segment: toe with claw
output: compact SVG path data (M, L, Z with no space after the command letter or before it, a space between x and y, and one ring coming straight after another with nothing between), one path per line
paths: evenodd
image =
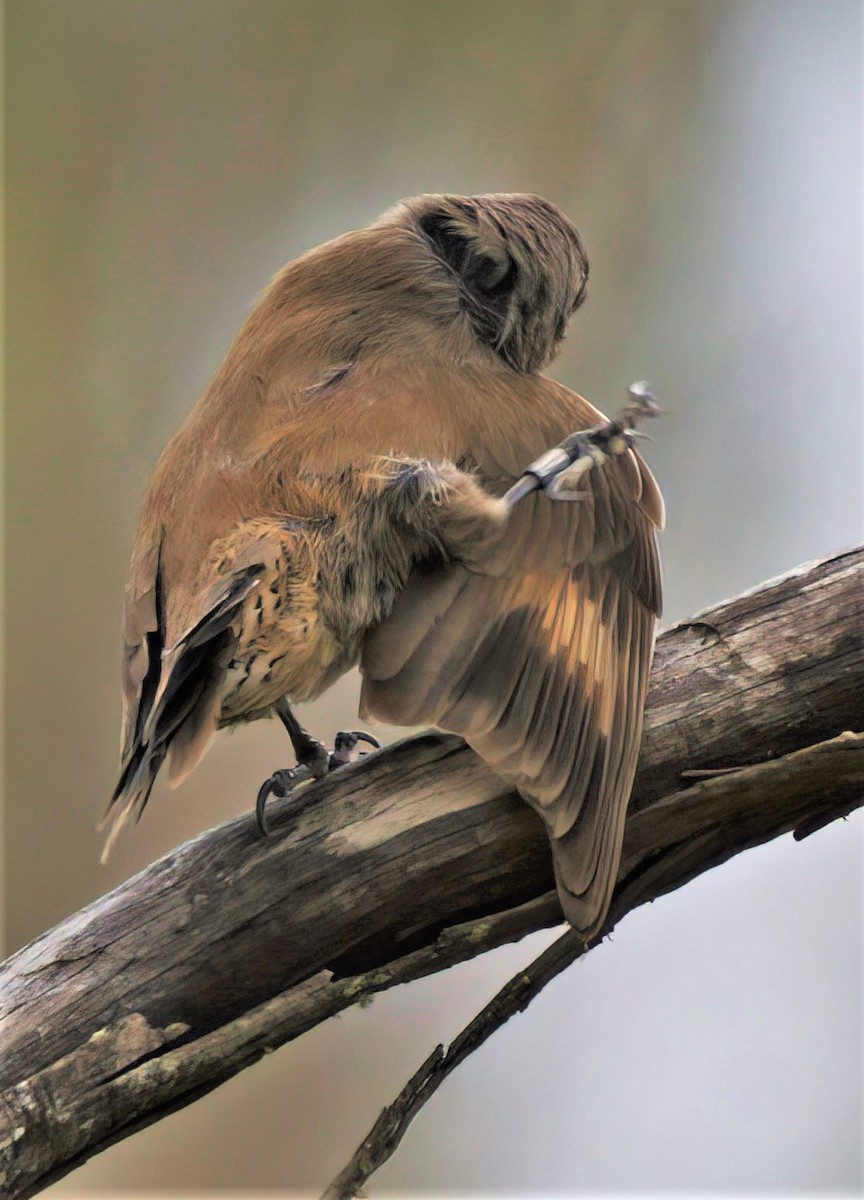
M255 816L257 828L262 836L268 836L269 830L266 814L266 806L270 797L282 798L306 781L320 778L352 761L358 743L364 742L376 749L381 747L379 741L369 733L362 731L341 731L336 734L332 751L302 730L291 714L291 720L295 722L293 729L286 718L285 712L277 709L292 736L298 759L297 767L277 770L264 782L259 790L255 807ZM360 751L360 757L368 752Z
M641 381L628 388L629 402L616 418L572 434L531 464L504 497L505 504L511 508L532 491L542 489L552 500L575 501L584 499L586 494L578 486L582 476L592 469L601 466L608 457L622 454L633 446L636 440L648 436L636 428L640 421L658 416L663 412L647 382Z
M329 767L331 771L337 767L345 765L352 760L352 755L359 742L364 742L376 749L380 748L380 742L369 733L362 731L339 731L334 738L334 748L330 755ZM360 751L360 757L369 752Z
M257 796L255 810L256 825L261 836L266 837L270 832L266 816L266 805L271 796L275 798L282 798L295 788L301 783L313 777L308 768L298 764L297 767L278 770L271 775L262 785Z

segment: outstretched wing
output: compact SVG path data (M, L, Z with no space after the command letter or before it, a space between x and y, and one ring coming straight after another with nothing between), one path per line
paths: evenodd
M586 940L596 933L604 918L616 879L625 818L640 743L642 716L661 594L654 528L662 523L662 502L650 472L637 456L629 453L588 474L583 500L557 503L540 494L526 499L513 512L506 542L484 573L442 563L414 573L389 619L370 632L363 647L361 712L399 724L432 723L463 736L493 769L516 788L543 817L552 846L558 890L567 919ZM513 442L472 452L491 488L499 492L538 453L533 433L523 455ZM598 413L570 393L571 429L594 423Z

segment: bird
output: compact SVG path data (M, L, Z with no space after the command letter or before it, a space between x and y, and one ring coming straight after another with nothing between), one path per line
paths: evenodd
M535 194L431 194L401 201L368 226L343 234L301 255L279 271L251 310L210 383L162 453L146 490L126 584L121 772L102 824L110 827L105 854L129 817L140 818L163 763L174 787L194 769L220 727L277 715L288 730L298 764L265 780L255 809L263 826L266 798L287 792L300 771L316 778L347 761L369 733L338 734L332 751L302 728L291 706L315 698L353 666L361 670L360 717L407 726L431 725L457 734L539 813L548 835L562 914L585 942L601 930L616 880L661 600L657 534L664 522L662 493L633 443L636 407L612 424L585 398L544 374L586 294L589 266L581 235L559 206Z

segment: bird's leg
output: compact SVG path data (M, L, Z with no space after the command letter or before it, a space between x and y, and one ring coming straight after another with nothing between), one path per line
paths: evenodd
M663 411L656 402L648 384L640 381L629 388L630 402L616 418L571 434L556 447L548 451L528 467L520 478L503 497L510 510L525 496L541 488L552 500L571 501L583 499L586 494L576 488L582 476L592 469L600 466L610 457L624 453L636 440L647 436L636 429L637 422L659 415Z
M336 734L332 752L324 744L310 735L297 719L287 699L282 698L273 708L288 732L297 762L297 767L277 770L260 787L256 802L256 822L261 834L265 836L269 833L266 820L266 804L270 796L283 797L305 780L321 778L333 770L345 765L351 761L351 755L360 740L378 749L381 744L371 735L362 731L341 731Z
M282 722L290 738L298 766L306 769L308 778L319 778L328 773L329 767L329 753L323 743L311 736L297 719L288 701L283 698L274 705L274 710Z

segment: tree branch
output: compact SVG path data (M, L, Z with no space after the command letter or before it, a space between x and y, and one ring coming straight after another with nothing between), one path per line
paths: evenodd
M325 1191L320 1200L353 1200L374 1172L394 1154L414 1118L435 1093L450 1073L512 1017L525 1009L555 977L604 938L627 912L656 896L657 871L641 874L630 889L619 889L601 934L587 947L570 929L507 983L453 1041L445 1052L440 1044L405 1085L393 1103L385 1108L351 1159ZM695 800L702 814L715 810L718 815L744 812L750 804L763 806L792 791L804 804L827 780L851 782L860 795L864 780L864 735L847 734L762 765L738 770L723 768L714 782L705 785L700 795L673 796L662 802L669 812ZM820 827L846 812L842 811L818 818ZM668 869L669 849L659 850Z
M455 737L431 733L398 744L272 807L276 836L261 842L247 816L195 838L17 953L0 970L0 1177L13 1200L32 1195L108 1145L197 1098L280 1044L371 992L438 970L562 919L554 897L548 849L539 820ZM613 910L616 918L747 848L795 828L806 832L859 806L864 792L863 739L836 735L859 724L864 680L861 609L864 553L860 548L805 567L677 625L660 637L646 716L646 730ZM681 771L750 766L681 789Z
M352 1200L375 1171L394 1154L413 1119L450 1073L511 1017L524 1010L546 985L585 952L585 946L572 929L561 936L525 969L509 981L454 1040L445 1052L442 1045L438 1045L404 1087L393 1103L383 1110L369 1134L347 1164L322 1195L321 1200Z

